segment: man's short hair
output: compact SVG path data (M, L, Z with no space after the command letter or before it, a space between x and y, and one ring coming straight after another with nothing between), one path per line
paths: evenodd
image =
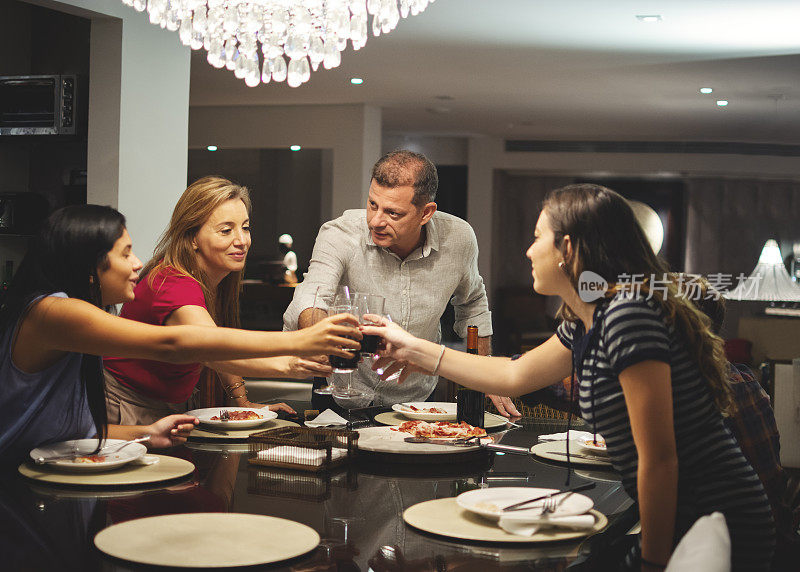
M435 200L438 187L438 176L436 168L432 162L422 154L407 150L395 150L386 154L377 161L372 170L372 179L378 184L384 187L393 188L401 186L412 186L415 191L411 202L418 207Z

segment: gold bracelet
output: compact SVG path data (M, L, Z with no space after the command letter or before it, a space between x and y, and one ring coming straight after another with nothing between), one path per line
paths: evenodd
M224 390L228 397L234 399L238 397L243 397L241 396L234 396L232 392L240 387L244 387L244 380L234 384L230 386L224 386ZM244 396L248 395L246 388Z

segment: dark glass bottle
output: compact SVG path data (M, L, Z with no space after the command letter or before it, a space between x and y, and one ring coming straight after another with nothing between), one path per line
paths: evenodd
M483 392L468 389L464 387L460 387L457 393L457 419L459 422L464 421L475 427L484 427L485 396ZM467 353L478 354L478 327L470 325L467 329Z

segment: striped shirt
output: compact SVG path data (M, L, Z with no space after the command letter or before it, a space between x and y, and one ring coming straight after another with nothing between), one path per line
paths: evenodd
M557 331L558 339L573 352L578 380L580 409L583 418L605 438L613 465L620 472L625 490L637 501L637 482L638 456L633 439L625 400L619 378L621 372L641 362L652 360L669 364L671 371L674 427L679 467L675 539L676 544L698 517L718 510L724 513L731 534L734 570L769 570L775 539L775 529L770 507L763 486L728 429L714 401L708 382L702 377L697 364L687 353L686 345L674 327L666 324L661 307L656 301L620 295L599 303L595 310L592 330L586 333L581 322L562 322Z

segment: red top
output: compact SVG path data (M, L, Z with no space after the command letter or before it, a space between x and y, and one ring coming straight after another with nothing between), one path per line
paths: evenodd
M198 381L203 366L199 363L177 364L141 359L105 357L103 361L105 369L120 383L148 397L170 403L182 403L189 399ZM174 310L187 305L207 307L200 284L194 279L169 268L161 270L154 275L151 288L150 275L143 278L134 289L135 299L124 304L120 315L124 318L155 325L163 325Z

